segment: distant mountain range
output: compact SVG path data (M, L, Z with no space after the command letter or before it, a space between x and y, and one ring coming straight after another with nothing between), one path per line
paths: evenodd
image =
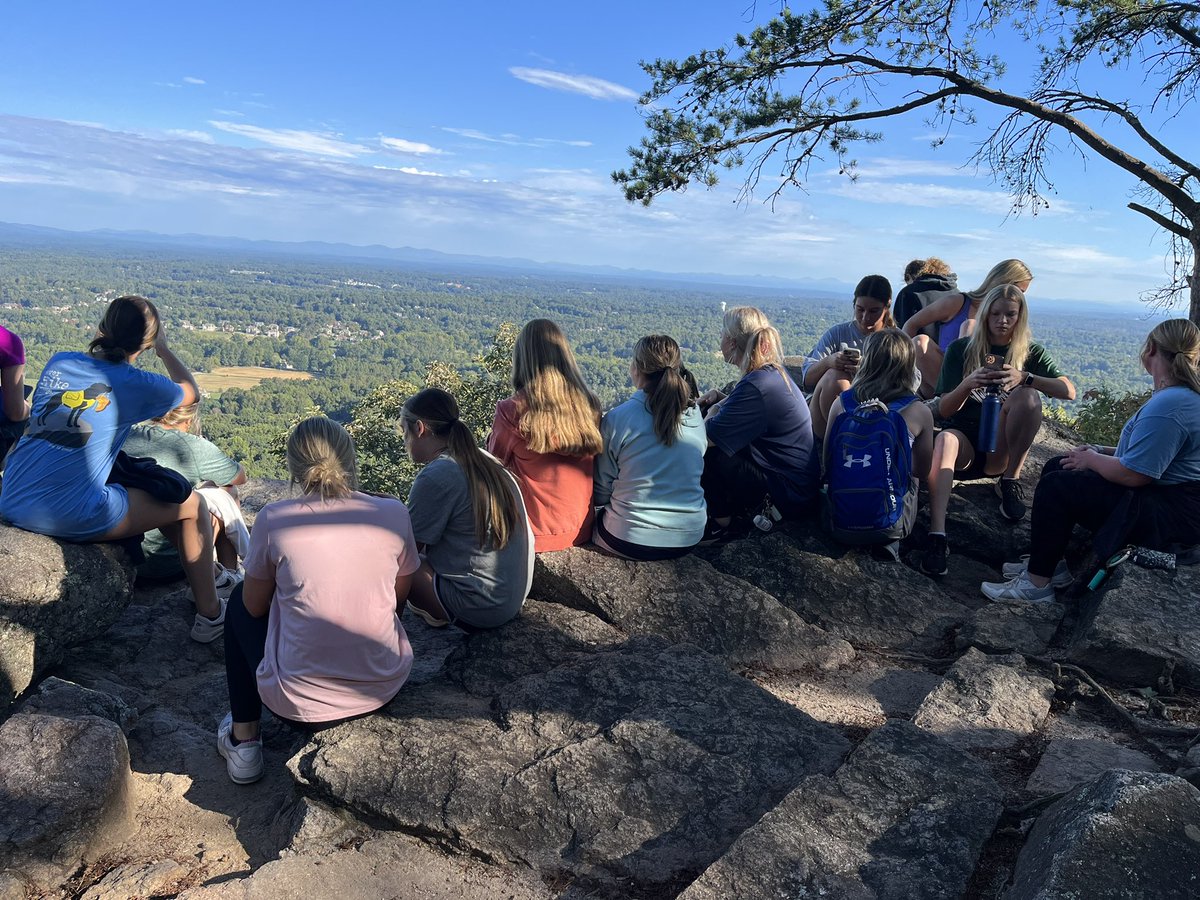
M788 293L814 297L850 297L855 285L832 279L789 279L771 276L741 276L712 273L671 273L600 265L595 266L539 261L521 258L466 255L409 247L365 246L317 241L289 242L193 234L170 235L144 231L99 230L79 231L0 222L0 244L64 245L77 248L90 245L95 251L116 245L124 247L172 248L214 252L219 251L268 256L348 261L357 260L391 263L408 267L440 271L465 270L482 273L568 277L694 289L699 287L746 294ZM1055 300L1038 296L1038 303L1061 310L1081 309L1091 314L1129 314L1135 310L1126 305L1106 307L1092 302Z

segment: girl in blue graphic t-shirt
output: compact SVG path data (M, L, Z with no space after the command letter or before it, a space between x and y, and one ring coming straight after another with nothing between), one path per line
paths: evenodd
M181 504L165 503L140 490L106 483L117 455L133 424L199 400L199 391L191 374L170 349L155 306L143 297L125 296L112 301L87 352L56 353L47 363L32 397L28 428L6 461L0 516L17 527L63 539L82 542L116 540L160 528L177 544L198 611L191 637L202 643L214 640L222 634L224 613L214 586L212 521L202 498L194 492ZM166 367L170 378L138 369L132 364L143 351L151 348Z

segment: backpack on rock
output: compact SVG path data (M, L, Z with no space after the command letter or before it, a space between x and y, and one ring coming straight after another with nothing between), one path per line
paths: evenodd
M912 470L912 455L908 426L900 411L917 399L911 395L885 404L878 400L868 400L860 404L851 388L840 395L844 410L836 419L829 437L826 504L830 529L835 539L850 545L886 544L907 537L915 521L918 489Z

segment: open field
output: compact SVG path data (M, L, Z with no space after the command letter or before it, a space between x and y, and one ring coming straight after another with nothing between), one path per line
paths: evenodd
M216 394L231 388L251 389L266 379L281 379L302 381L314 378L310 373L292 370L285 370L256 366L239 366L225 367L215 367L211 372L196 373L195 378L202 391L208 394Z

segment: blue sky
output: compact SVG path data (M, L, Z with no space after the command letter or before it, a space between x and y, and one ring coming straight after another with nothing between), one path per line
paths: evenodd
M420 247L452 252L660 270L854 280L877 270L895 281L913 256L941 255L971 288L1003 257L1022 257L1036 274L1032 295L1126 303L1163 280L1165 242L1150 223L1123 208L1133 182L1101 161L1084 161L1064 148L1051 167L1059 194L1039 216L1008 217L1009 198L987 173L962 167L973 148L971 133L961 133L935 152L919 115L886 126L887 141L857 150L861 177L851 184L830 165L815 164L807 192L790 191L772 206L761 195L738 205L736 172L713 192L697 187L644 208L626 203L609 177L643 133L636 97L648 83L637 62L724 44L778 6L741 0L697 0L691 3L402 3L214 2L204 4L118 3L6 4L0 35L0 220L80 230L107 228ZM1108 89L1136 89L1138 75L1111 73ZM1179 120L1161 126L1177 137Z

